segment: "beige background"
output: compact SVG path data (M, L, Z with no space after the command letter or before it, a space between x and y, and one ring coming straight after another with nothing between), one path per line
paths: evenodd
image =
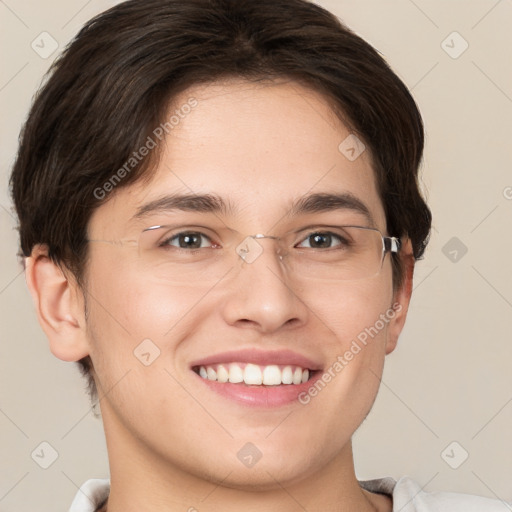
M383 381L374 409L354 438L356 466L359 479L409 474L428 490L449 490L472 493L512 501L512 174L511 162L512 116L512 1L508 0L323 0L319 3L331 10L380 51L412 91L424 116L427 138L422 180L434 215L434 232L425 259L418 264L409 320L396 351L387 360ZM0 318L1 322L0 417L1 442L0 511L66 510L79 485L88 478L109 476L101 422L92 415L82 381L75 366L53 358L38 325L16 256L17 243L7 183L20 127L43 74L57 54L87 19L117 2L102 0L53 0L49 1L0 0L2 69L0 79L1 124L0 237ZM30 43L45 30L60 44L58 51L45 60L33 51ZM44 440L58 452L58 459L45 471L30 456ZM455 470L447 464L458 465L466 450L470 457ZM457 58L453 58L464 46L464 39L470 46ZM468 248L462 256L461 244Z

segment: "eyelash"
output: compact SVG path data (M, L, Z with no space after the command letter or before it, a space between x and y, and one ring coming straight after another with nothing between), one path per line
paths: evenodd
M159 246L167 250L171 247L177 250L193 253L206 248L204 247L189 249L181 247L177 247L170 244L170 242L178 238L183 235L197 235L208 239L213 245L214 243L209 236L203 233L195 231L183 231L174 234L168 237L161 242ZM351 242L341 235L330 231L312 231L298 243L301 243L315 235L331 236L337 238L340 242L337 246L349 246ZM330 247L324 250L332 250L334 247Z

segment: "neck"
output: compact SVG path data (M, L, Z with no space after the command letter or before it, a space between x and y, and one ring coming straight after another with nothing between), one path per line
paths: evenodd
M250 470L255 478L242 482L232 478L237 468L227 471L216 479L199 471L187 471L153 451L139 439L135 439L124 429L108 427L105 421L105 429L110 463L111 487L107 505L100 511L117 512L127 512L143 510L150 512L211 512L221 510L225 512L258 512L262 510L278 510L282 512L295 512L299 510L326 510L340 512L391 512L390 498L370 493L361 489L355 475L350 441L323 467L300 474L291 479L281 480L275 468L263 467L262 460Z

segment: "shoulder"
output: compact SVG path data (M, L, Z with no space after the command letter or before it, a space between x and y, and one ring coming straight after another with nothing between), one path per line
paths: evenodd
M427 492L422 489L417 482L406 476L404 476L397 481L392 493L394 505L392 509L404 512L502 512L510 511L510 505L503 501L496 499L492 499L474 495L449 492Z
M108 496L110 489L110 481L107 479L89 479L82 485L76 494L74 499L68 512L95 512L99 506L103 503Z

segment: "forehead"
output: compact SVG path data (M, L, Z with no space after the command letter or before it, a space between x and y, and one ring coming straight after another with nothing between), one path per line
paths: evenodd
M354 152L362 149L347 127L337 118L323 96L294 82L264 83L257 84L239 80L192 87L176 98L166 117L174 122L168 125L168 134L158 143L163 144L159 165L151 180L146 183L139 182L114 191L113 196L95 211L90 223L90 229L95 231L97 223L104 233L129 229L134 222L151 213L151 204L164 203L169 195L200 195L211 194L223 198L228 208L218 213L235 215L238 220L262 229L275 223L278 217L295 212L293 206L314 194L334 194L352 197L366 207L377 228L385 229L384 212L377 190L370 154L365 150L354 160ZM182 108L193 103L195 108Z

